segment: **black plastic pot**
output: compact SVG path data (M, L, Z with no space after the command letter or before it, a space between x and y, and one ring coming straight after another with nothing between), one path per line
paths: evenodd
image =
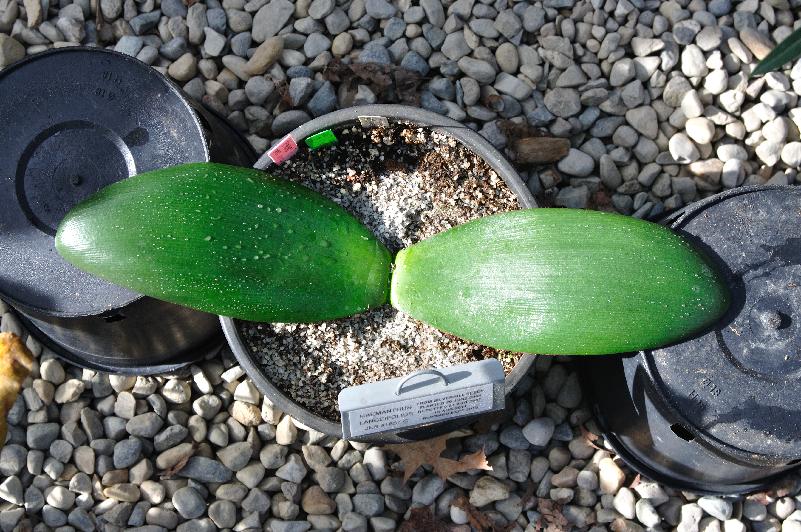
M485 160L517 196L522 208L536 207L536 202L510 163L487 141L476 132L449 118L417 108L395 105L370 105L344 109L317 118L298 127L289 134L293 144L299 144L312 135L322 131L347 125L355 125L387 121L409 123L432 127L452 136ZM307 427L332 436L342 437L342 426L314 414L296 402L272 384L262 371L242 339L236 319L220 317L226 338L240 365L265 396L280 409ZM465 418L454 421L438 423L424 427L396 433L364 438L361 440L379 443L393 443L419 440L443 434L477 421L477 418ZM526 375L533 364L535 355L524 356L506 378L507 397ZM266 169L274 163L272 157L279 158L283 156L268 152L254 166L260 169Z
M777 477L798 466L801 454L801 333L801 189L794 187L749 187L720 193L671 215L665 223L703 249L723 271L732 293L732 305L726 316L712 328L688 340L665 348L622 356L582 360L586 385L594 398L595 415L609 443L622 458L641 474L670 486L705 493L729 494L750 492L768 487Z
M14 307L33 335L60 355L76 365L118 372L152 373L170 370L202 355L223 344L217 317L145 297L80 271L63 260L54 249L53 237L60 220L72 206L106 185L138 173L187 162L212 161L249 166L256 157L246 140L218 116L190 103L181 91L155 70L129 56L98 48L64 48L31 57L0 72L0 198L0 255L4 260L0 279L0 296Z

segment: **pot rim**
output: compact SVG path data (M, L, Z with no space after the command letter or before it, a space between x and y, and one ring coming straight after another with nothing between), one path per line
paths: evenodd
M532 208L537 207L536 201L509 161L488 141L474 130L446 116L422 109L403 105L389 104L378 104L352 107L339 110L318 117L297 127L288 134L298 143L315 133L351 122L358 121L359 117L381 117L410 122L432 127L453 137L476 153L501 177L517 198L523 208ZM265 170L274 163L266 152L255 164L254 168Z
M357 121L362 117L381 117L433 127L435 131L441 131L453 137L482 158L503 180L516 197L522 209L537 207L536 201L509 161L493 146L475 131L450 118L426 110L402 105L388 104L378 104L352 107L339 110L318 117L295 128L288 135L298 143L315 133ZM237 361L264 395L278 408L306 427L342 439L342 425L315 414L292 399L271 382L257 365L246 347L234 318L220 316L220 321L227 341ZM533 365L537 354L524 354L505 379L507 395L511 394ZM401 443L409 441L393 433L384 433L374 437L354 438L353 441L389 443ZM255 169L265 170L274 164L266 152L254 165Z
M59 358L77 367L113 374L137 376L159 375L173 373L210 356L217 356L224 347L224 342L219 330L204 342L195 348L177 352L172 356L167 358L138 361L133 365L125 365L114 362L119 359L103 359L89 353L79 353L53 339L42 327L37 324L27 315L21 312L10 304L8 311L13 313L25 329L26 333L34 337L38 342L51 351Z

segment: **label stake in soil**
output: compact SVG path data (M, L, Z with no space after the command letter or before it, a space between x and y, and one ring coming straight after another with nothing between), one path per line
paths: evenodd
M310 149L315 150L336 143L338 139L334 133L329 129L317 133L305 139L306 144Z
M291 135L287 135L271 149L267 153L270 159L277 165L278 165L294 156L298 149L298 145Z
M420 370L403 377L346 388L339 395L338 402L342 416L343 438L347 439L393 431L407 430L444 420L450 420L502 410L505 405L504 369L500 362L494 358L445 368Z

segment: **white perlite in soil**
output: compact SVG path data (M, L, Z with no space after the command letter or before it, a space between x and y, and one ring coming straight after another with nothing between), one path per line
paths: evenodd
M388 129L365 130L354 127L337 131L339 144L316 151L304 149L288 163L272 172L310 187L340 204L364 222L393 252L468 220L517 208L517 200L503 181L484 161L448 135L423 128L398 126ZM499 357L509 372L519 356L472 344L439 331L386 305L351 318L316 324L268 324L242 323L241 328L248 348L255 354L268 379L303 406L326 418L338 421L337 395L345 387L401 376L421 368L450 366L490 357Z

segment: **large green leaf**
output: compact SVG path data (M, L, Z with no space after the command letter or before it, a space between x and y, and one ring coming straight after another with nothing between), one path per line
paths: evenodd
M490 216L461 225L407 248L398 255L392 283L391 302L397 308L444 331L484 345L521 352L560 354L604 354L650 348L673 342L714 322L725 312L728 304L727 288L705 258L686 241L662 226L622 216L585 210L556 209L531 209Z
M751 74L753 76L764 74L780 68L784 65L801 57L801 28L798 28L780 43L763 59L760 62Z
M195 163L141 174L108 186L70 211L60 226L55 240L58 251L69 261L84 270L147 295L213 313L251 320L294 322L315 322L349 315L387 303L392 259L388 251L360 222L336 204L305 187L272 177L259 171L211 163Z

